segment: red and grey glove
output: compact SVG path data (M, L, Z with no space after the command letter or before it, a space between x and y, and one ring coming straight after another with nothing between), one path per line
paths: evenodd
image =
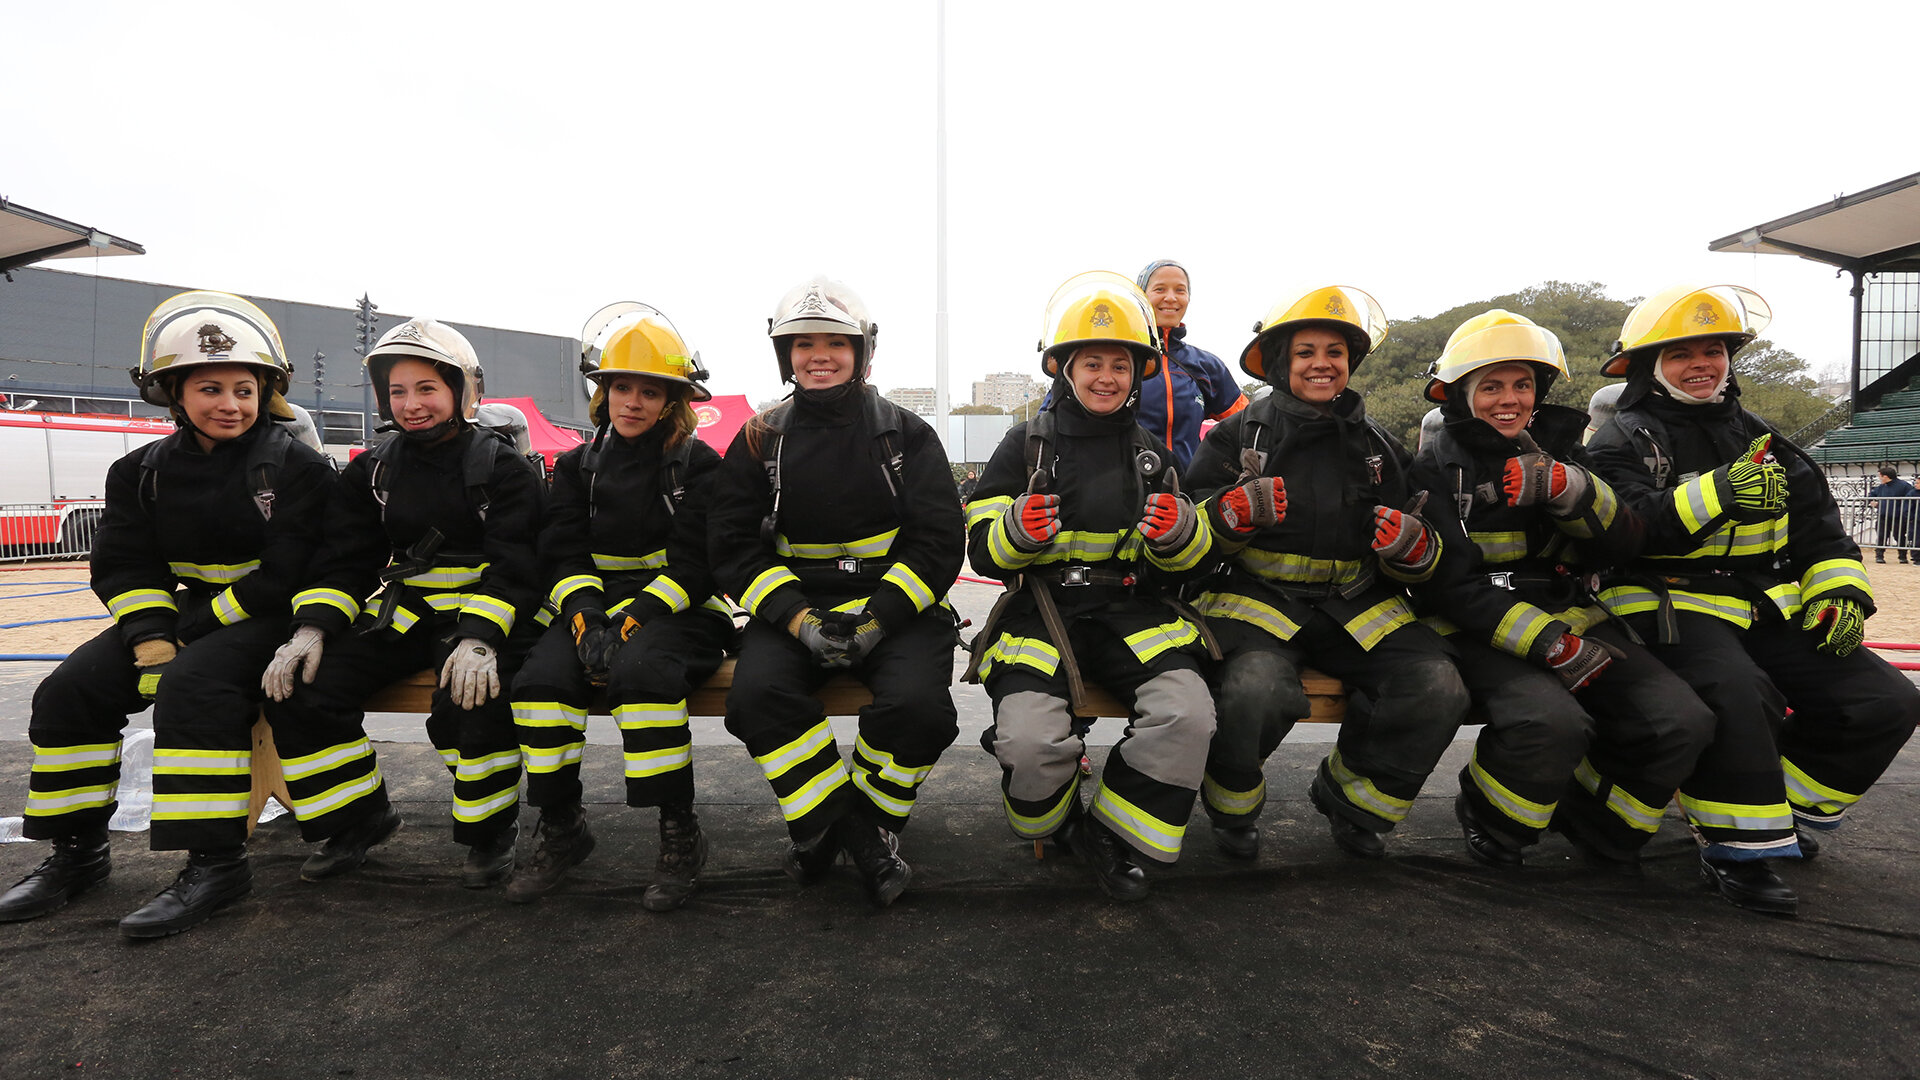
M1026 493L1015 498L1004 514L1004 527L1014 547L1024 552L1035 552L1046 546L1060 531L1060 500L1058 495Z
M1549 513L1559 517L1568 517L1575 513L1589 485L1588 475L1577 466L1570 467L1556 460L1540 449L1529 433L1523 432L1516 438L1524 452L1505 463L1503 484L1509 506L1518 507L1544 503Z
M1375 531L1371 546L1381 560L1391 563L1403 570L1417 572L1425 571L1436 557L1439 545L1427 523L1416 514L1376 505L1374 512Z
M1568 633L1560 636L1549 649L1545 659L1551 670L1560 677L1569 692L1575 692L1587 686L1611 665L1615 656L1603 644Z
M1250 537L1257 529L1277 524L1286 517L1287 497L1283 480L1278 477L1259 477L1223 492L1209 502L1210 516L1216 531L1237 538Z
M1822 639L1817 648L1820 652L1839 657L1847 656L1860 646L1864 638L1866 615L1863 607L1855 601L1847 599L1821 599L1807 605L1803 614L1802 629L1820 634Z
M1179 550L1192 539L1197 525L1197 513L1192 503L1183 497L1170 493L1161 492L1147 496L1143 517L1134 527L1146 538L1149 547L1156 552L1165 553Z
M1762 521L1778 515L1785 507L1787 497L1786 470L1776 461L1769 460L1771 437L1770 433L1756 439L1738 459L1727 467L1727 478L1732 492L1736 517L1749 521Z

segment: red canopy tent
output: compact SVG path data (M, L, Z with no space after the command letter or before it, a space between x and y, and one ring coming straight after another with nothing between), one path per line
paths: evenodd
M724 455L737 432L755 412L744 395L717 395L709 401L694 404L693 408L699 423L697 436Z
M574 431L556 426L549 422L531 397L498 397L485 399L484 403L498 403L513 406L527 417L531 447L543 456L550 472L558 455L584 441L581 435Z

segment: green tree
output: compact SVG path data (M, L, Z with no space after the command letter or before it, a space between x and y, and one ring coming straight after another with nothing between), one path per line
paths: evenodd
M968 405L953 406L950 410L950 415L1004 415L1004 411L998 407L987 405Z

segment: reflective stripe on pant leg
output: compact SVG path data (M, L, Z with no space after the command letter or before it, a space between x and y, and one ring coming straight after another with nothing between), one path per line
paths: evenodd
M1010 827L1017 836L1029 840L1039 840L1054 834L1071 818L1073 809L1079 800L1079 776L1077 769L1055 797L1043 800L1017 800L1006 793L1003 779L1003 803Z
M92 810L110 815L115 804L115 791L119 778L121 743L118 739L110 742L57 746L36 745L25 815L43 822L62 815Z
M1176 823L1162 818L1143 808L1116 791L1112 785L1112 760L1110 756L1108 768L1094 794L1091 811L1119 837L1141 854L1158 862L1170 863L1176 860L1184 840L1185 820ZM1192 796L1189 792L1188 803L1190 809Z
M245 842L252 783L250 745L244 749L204 749L155 746L154 799L151 827L151 846L156 850L228 847Z
M530 777L566 771L577 772L584 753L587 712L585 707L558 701L516 701L511 705L526 769Z
M1588 792L1599 798L1604 785L1606 807L1614 817L1632 830L1650 835L1656 832L1663 816L1665 803L1654 805L1638 797L1622 785L1608 780L1584 757L1574 772L1575 780ZM1667 790L1666 795L1671 798L1672 792Z
M1370 779L1349 768L1342 759L1342 752L1336 748L1326 761L1329 774L1334 782L1336 791L1340 797L1354 807L1391 825L1396 825L1405 818L1412 805L1411 798L1401 798L1386 794Z
M1783 757L1782 764L1792 815L1797 822L1822 830L1830 830L1838 827L1847 809L1858 801L1859 795L1844 792L1815 780L1790 760Z
M620 704L611 709L623 739L625 779L629 806L650 806L693 799L691 760L692 744L687 705L685 699L673 702Z
M1704 853L1708 858L1733 861L1797 856L1801 853L1793 831L1793 815L1786 801L1763 805L1710 801L1689 796L1683 788L1679 796L1680 804L1708 842Z
M1479 761L1479 748L1476 744L1468 768L1473 785L1494 809L1520 827L1536 834L1547 827L1556 803L1543 803L1527 799L1519 795L1486 770Z
M294 804L291 808L301 824L303 837L310 841L324 839L361 816L366 809L359 804L383 805L386 801L376 756L364 736L307 754L282 758L282 771Z
M1210 815L1217 824L1228 827L1249 823L1258 816L1265 803L1267 785L1263 774L1256 772L1253 785L1245 790L1238 790L1221 780L1219 771L1210 768L1203 778L1201 790L1202 799Z
M903 826L910 815L920 786L934 769L934 762L910 765L900 762L895 756L870 745L864 736L856 738L851 761L851 776L854 784L883 816L891 821L889 827L896 831Z
M520 750L516 747L477 756L458 754L455 769L453 816L456 824L479 824L517 805L521 763Z
M796 840L815 836L840 817L845 795L837 795L850 781L850 774L840 755L829 722L823 718L797 737L754 756L773 789L790 833Z

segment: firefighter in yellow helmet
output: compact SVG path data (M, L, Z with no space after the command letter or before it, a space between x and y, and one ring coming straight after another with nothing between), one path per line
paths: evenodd
M1471 858L1495 868L1514 868L1550 824L1596 861L1631 865L1660 822L1662 809L1713 734L1713 713L1600 606L1589 585L1593 571L1636 554L1641 521L1591 469L1580 440L1586 414L1545 401L1554 382L1568 371L1558 337L1520 315L1497 309L1471 317L1455 330L1433 370L1426 395L1439 404L1442 427L1424 439L1411 473L1414 485L1432 493L1428 516L1443 536L1443 566L1414 592L1423 615L1433 616L1460 657L1459 670L1486 722L1460 778L1455 807Z
M1857 546L1844 527L1820 468L1765 420L1742 408L1732 360L1766 326L1771 314L1761 297L1741 287L1683 285L1657 292L1632 309L1604 373L1627 376L1616 413L1590 442L1596 470L1647 523L1642 555L1605 581L1600 599L1648 642L1657 657L1690 685L1717 715L1717 733L1680 790L1680 803L1703 841L1701 877L1737 906L1777 914L1796 914L1798 895L1772 869L1772 860L1814 855L1818 836L1837 827L1899 752L1920 718L1920 692L1881 658L1859 647L1875 603Z
M127 716L153 705L154 783L151 847L188 852L187 866L165 890L119 924L127 937L156 937L185 931L250 891L252 877L246 855L253 723L259 708L258 674L287 632L289 598L307 572L335 475L331 462L271 421L285 411L288 364L279 333L264 311L236 295L195 290L167 299L148 317L134 379L146 401L169 408L180 430L117 460L108 472L105 512L91 552L91 584L115 621L112 628L82 645L41 683L34 696L29 732L36 754L23 827L28 837L53 841L53 856L0 898L0 922L33 918L58 908L109 873L107 825L115 810L121 734Z
M581 370L594 386L590 411L597 428L590 441L561 455L555 465L539 551L549 585L546 616L553 619L513 684L513 711L528 775L528 802L541 810L535 849L507 887L507 900L528 903L550 890L595 847L582 805L581 766L592 686L603 686L623 744L628 805L659 808L660 845L655 878L641 898L648 910L668 911L687 902L706 858L707 842L696 817L687 697L718 668L733 630L729 607L717 597L706 559L706 509L720 454L695 437L697 422L690 404L710 399L698 358L664 314L646 305L628 302L602 308L584 328Z
M911 817L919 787L959 731L950 690L956 619L944 600L964 558L964 521L943 447L925 421L879 396L867 382L878 330L858 296L842 283L815 277L784 295L767 325L781 375L795 387L789 400L753 418L733 440L715 480L708 545L716 582L749 613L727 703L726 725L763 767L791 837L785 869L799 882L818 880L844 850L876 905L890 905L908 886L912 870L899 853L899 836ZM862 710L850 764L843 760L814 691L841 669L868 685L875 700Z
M289 771L288 784L304 839L323 846L302 864L302 880L315 881L352 871L400 825L364 731L361 704L369 694L401 677L429 668L439 680L426 730L453 775L452 839L468 848L461 884L484 889L512 874L517 826L520 751L507 698L503 693L539 629L533 619L540 583L534 550L543 494L541 473L504 437L475 425L485 377L471 343L451 325L413 318L385 333L364 360L382 418L396 434L347 465L329 510L326 543L303 590L294 597L293 633L265 670L266 714L284 759L307 759L309 767Z
M1068 279L1048 302L1041 344L1043 369L1054 381L1048 404L1033 420L1010 429L990 459L969 508L971 566L1006 583L1011 593L976 639L970 678L984 682L996 710L989 748L1001 763L1003 798L1011 830L1027 841L1056 836L1084 860L1101 888L1116 901L1142 900L1150 888L1142 863L1170 864L1179 856L1214 727L1214 706L1199 667L1207 654L1199 621L1173 599L1176 586L1209 570L1211 535L1179 488L1172 450L1139 427L1134 416L1142 384L1162 361L1153 313L1137 286L1115 273L1091 272ZM1082 740L1074 722L1085 682L1097 682L1131 706L1133 721L1111 751L1088 805L1080 796Z
M1422 516L1404 448L1370 419L1348 378L1387 333L1385 314L1369 294L1347 286L1327 286L1284 297L1258 325L1240 360L1243 369L1271 386L1268 395L1213 428L1196 454L1189 482L1229 566L1197 604L1215 630L1225 657L1212 676L1220 725L1211 746L1202 793L1217 843L1228 856L1251 859L1258 855L1257 819L1267 797L1262 765L1294 723L1310 715L1300 669L1310 665L1364 691L1372 710L1342 725L1337 750L1322 762L1309 793L1341 850L1361 858L1384 855L1382 835L1401 821L1465 714L1468 697L1440 636L1415 619L1403 588L1430 578L1442 553L1440 539Z

